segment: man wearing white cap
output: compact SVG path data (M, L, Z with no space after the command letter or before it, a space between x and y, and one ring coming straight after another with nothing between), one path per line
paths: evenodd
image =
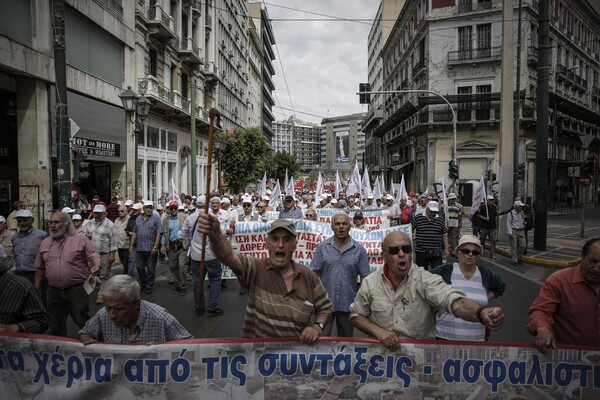
M136 254L136 266L139 276L142 289L148 294L152 293L155 280L155 272L159 250L160 240L163 233L163 227L160 216L154 213L154 206L152 201L144 201L143 206L143 213L140 217L136 219L135 227L130 246L130 254L135 248Z
M12 236L12 242L15 270L15 274L25 277L33 283L35 282L35 260L38 253L41 242L49 235L46 232L33 227L34 219L33 215L30 210L21 209L17 211L16 216L19 230ZM46 281L42 287L42 296L45 305Z
M89 221L82 229L82 233L88 237L100 255L100 269L99 276L103 284L111 277L111 267L115 260L119 242L116 230L114 224L107 216L106 207L100 204L96 204L92 211L94 219ZM102 297L99 295L96 301L97 305L102 303Z
M365 205L363 207L364 210L374 210L378 209L377 205L373 202L374 198L372 194L369 194L367 197L367 201Z
M415 237L414 241L415 247L415 261L417 265L427 270L441 264L443 259L447 258L449 254L448 233L444 220L438 215L439 211L439 204L435 201L429 201L426 206L424 215L411 214L411 222L412 226L415 231Z
M521 264L521 258L525 249L525 219L523 211L525 205L522 201L518 200L513 203L514 208L508 213L507 220L507 232L510 237L510 245L512 257L512 262L514 266Z

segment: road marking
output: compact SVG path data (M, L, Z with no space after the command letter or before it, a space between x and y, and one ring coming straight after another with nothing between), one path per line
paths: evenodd
M515 267L510 268L512 267L505 266L495 261L491 260L486 260L487 262L496 266L506 271L519 276L522 278L541 286L543 282L539 279L534 278L527 276L525 272L518 271L514 269Z
M219 323L221 319L220 315L213 317L209 317L203 322L201 327L194 336L196 338L210 338L212 333Z

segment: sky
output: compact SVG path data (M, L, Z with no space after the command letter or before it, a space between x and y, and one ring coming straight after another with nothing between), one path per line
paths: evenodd
M366 105L359 105L357 94L359 82L367 82L367 47L368 35L379 4L379 0L266 0L264 4L271 20L276 44L273 48L275 55L274 66L276 73L273 79L275 85L273 113L278 121L289 118L295 109L297 119L319 124L323 118L345 115L367 111ZM362 22L330 20L334 18L371 20ZM285 19L296 19L291 21Z

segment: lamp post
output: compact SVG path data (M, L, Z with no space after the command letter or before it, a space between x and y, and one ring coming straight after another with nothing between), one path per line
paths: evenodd
M216 154L217 162L217 176L218 182L217 189L220 193L221 189L221 152L225 149L226 145L223 140L217 137L216 139L215 137L214 144L215 150L217 150Z
M139 136L143 128L143 122L148 115L152 104L150 100L143 95L137 95L129 85L127 89L119 95L123 103L124 109L128 116L131 123L134 124L134 137L135 141L134 148L135 152L134 157L134 172L135 176L134 181L134 190L135 202L138 202L139 170L138 156Z

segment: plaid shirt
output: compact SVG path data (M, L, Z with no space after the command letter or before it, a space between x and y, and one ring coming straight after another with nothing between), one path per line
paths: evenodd
M100 254L108 253L117 250L119 242L114 223L107 218L104 218L99 224L95 219L91 220L83 227L82 232L86 236L91 233L92 237L91 242Z
M167 310L153 303L147 301L141 300L140 305L140 310L136 326L132 333L129 328L116 326L109 317L106 308L101 308L94 316L89 319L79 333L90 336L100 342L111 343L163 343L175 340L189 339L193 337Z
M156 214L152 214L148 219L145 215L140 215L135 222L135 230L136 236L135 243L136 251L151 251L154 246L157 234L163 234L163 225L160 217Z

